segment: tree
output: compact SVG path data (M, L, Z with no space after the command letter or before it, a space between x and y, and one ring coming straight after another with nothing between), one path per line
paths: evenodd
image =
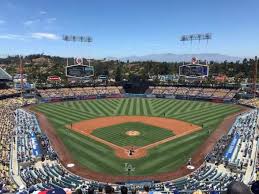
M122 69L121 65L118 65L116 69L115 78L116 82L119 82L123 80L122 73Z

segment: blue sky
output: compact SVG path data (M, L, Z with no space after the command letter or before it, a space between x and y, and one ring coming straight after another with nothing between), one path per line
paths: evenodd
M1 0L0 5L1 9L0 16L0 55L42 53L64 56L80 56L100 58L109 56L114 57L137 55L143 55L157 53L174 53L179 54L192 53L215 53L226 54L236 56L253 56L259 53L259 0L253 0L136 0ZM208 45L204 42L191 44L187 43L184 44L178 40L182 34L200 33L209 32L213 33L213 40L209 41ZM64 34L87 35L93 36L93 42L88 44L64 42L59 38Z

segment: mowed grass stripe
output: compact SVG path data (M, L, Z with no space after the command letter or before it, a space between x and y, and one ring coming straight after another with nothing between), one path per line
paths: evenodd
M80 104L81 106L85 113L86 112L90 112L91 111L88 106L87 107L86 101L80 101Z
M152 109L155 110L164 104L168 103L167 102L167 101L165 98L164 100L158 99L157 102L153 103L155 102L152 103Z
M126 115L130 115L130 111L132 102L132 99L130 98L127 99L128 103L124 114Z
M68 113L61 111L63 110L58 110L57 108L53 109L49 108L41 108L41 110L46 111L44 112L51 116L55 118L57 118L66 123L67 123L83 120L87 118L89 118L89 117L81 115L81 114L66 114Z
M56 114L52 112L48 109L49 110L45 110L41 109L40 111L45 114L48 118L48 120L53 121L51 122L58 123L60 125L64 125L68 123L68 119L65 117L61 115L61 116L58 114Z
M218 116L221 117L221 114L228 113L228 112L232 112L231 108L230 110L222 109L224 110L220 110L216 112L212 111L209 113L205 114L201 114L201 115L189 118L188 119L189 122L197 123L201 123L204 119L205 118L213 117L217 116L216 117Z
M196 106L194 106L194 107L193 110L198 110L202 108L207 108L212 106L213 104L206 102L208 103L203 102L199 102L197 106L197 103L196 101L195 103L192 103L195 105L196 103Z
M115 111L115 114L121 115L121 112L125 102L125 99L121 99L118 104L118 106Z
M174 108L177 103L177 101L172 101L172 103L170 103L170 105L164 109L164 114L165 112L167 116L168 113L169 112Z
M173 101L169 103L167 107L164 108L164 112L169 112L173 110L177 107L179 102L175 101Z
M142 103L141 98L137 98L136 107L136 115L141 115Z
M158 104L157 102L156 105L152 105L153 110L155 111L161 107L162 106L163 106L168 103L169 100L168 99L164 99L164 100L159 99L159 100Z
M106 101L101 100L100 99L99 104L104 107L107 111L107 115L110 116L108 115L113 115L115 110L115 107L112 107L114 106L109 103L104 102Z
M169 106L170 106L170 101L166 101L168 102L161 104L158 108L154 109L155 113L155 114L159 115L164 114L164 109Z
M77 101L79 108L81 112L90 112L85 105L84 101Z
M194 118L197 119L204 116L205 114L205 116L209 116L211 114L216 114L224 112L227 109L229 109L229 107L216 107L218 108L210 109L209 109L205 111L200 111L199 114L190 114L178 117L176 118L186 119L184 120L189 120Z
M191 105L191 101L189 101L185 103L175 111L175 114L181 113L181 112Z
M199 110L193 111L184 112L176 115L177 114L171 114L172 117L179 118L184 118L189 116L190 115L198 115L202 113L209 112L212 110L213 111L218 110L216 109L220 109L225 106L215 106L217 107L211 106L213 107L204 108Z
M137 98L130 98L130 103L129 110L128 114L130 115L134 115L135 99Z
M149 100L144 100L143 103L144 112L146 112L145 116L146 115L153 115L154 114L151 108L151 105Z
M144 170L152 169L156 169L160 167L162 167L167 164L168 164L168 161L172 160L181 154L185 155L183 154L190 151L188 150L190 150L200 144L200 142L193 141L195 142L189 142L183 147L176 149L170 154L166 154L162 157L159 157L155 158L147 163L141 167L141 170L146 171ZM185 160L186 160L188 156L186 156Z
M105 103L109 104L109 106L113 107L111 108L116 108L118 106L119 102L116 98L116 100L112 99L107 99L109 100L105 99L104 99L99 100Z
M99 116L92 114L88 112L82 112L78 110L71 108L70 109L63 107L59 105L60 106L56 106L55 109L61 111L61 112L65 112L71 114L75 116L80 115L84 115L84 118L94 118Z
M147 110L147 108L145 100L144 101L142 97L140 100L140 106L141 106L140 110L140 114L143 115L148 115Z
M111 111L109 111L109 108L108 110L106 106L108 105L103 106L101 103L101 101L97 100L95 101L90 102L94 105L92 106L95 106L103 115L107 116L111 115Z
M85 148L87 147L84 147L88 144L82 144L85 145L85 146L81 146L77 145L79 144L78 142L74 142L70 139L69 138L66 142L68 147L72 148L73 152L75 152L76 149L78 153L72 153L73 155L76 154L84 155L84 158L87 158L87 161L83 160L83 161L80 160L79 162L84 165L86 164L84 163L90 162L98 165L101 171L104 168L110 168L108 169L115 173L119 173L118 169L114 168L114 161L113 161L108 158L104 156L100 157L100 153L99 155L98 152L94 152L94 149L93 151L88 149Z
M73 101L72 106L73 109L77 110L82 111L82 106L80 106L78 101Z
M100 103L106 105L106 107L109 107L109 109L113 110L117 108L118 104L118 103L115 104L112 100L108 100L102 99L103 100L98 100Z
M158 107L161 102L169 100L167 99L152 99L151 103L153 108L154 108Z
M97 116L95 115L86 115L86 113L65 108L60 106L55 106L57 107L48 107L46 111L51 110L53 114L62 114L64 118L72 117L76 118L77 121L79 116L79 119L85 119L94 118Z
M183 109L180 111L181 113L187 111L194 110L195 107L197 107L197 103L192 101L189 101L188 106Z
M173 150L177 149L179 146L179 148L183 145L188 144L188 142L190 142L200 139L204 138L204 136L208 134L207 133L206 131L201 131L182 137L176 139L176 140L168 142L164 144L162 144L155 148L150 150L151 154L158 154L157 151L159 151L163 153L167 154Z
M97 152L105 154L106 153L109 151L111 151L109 147L103 144L99 143L94 140L79 133L72 131L71 131L68 133L65 132L63 127L59 127L58 130L61 134L62 133L68 137L66 137L64 138L70 137L68 138L73 138L75 142L81 142L87 144L87 149L96 150Z
M135 98L131 101L133 101L133 104L132 113L130 114L135 115L136 115L137 109L137 98Z
M176 105L172 107L172 109L166 114L171 115L171 113L175 113L176 109L177 111L179 107L183 106L184 102L183 104L183 101L179 101Z
M107 101L111 101L109 102L114 106L112 107L117 108L118 106L119 104L120 106L121 100L119 99L110 99ZM104 99L104 101L105 101L105 100Z
M86 101L86 103L89 108L90 112L92 112L94 114L105 115L91 102L95 100L89 100L91 101Z
M238 111L238 109L231 109L223 111L218 114L211 114L207 116L207 115L202 116L204 117L199 118L199 119L198 121L202 123L205 123L214 119L221 118L226 117L224 116L231 114L229 113L234 113Z
M67 112L78 113L85 113L86 111L82 108L83 111L78 110L78 108L74 107L75 106L65 107L59 104L55 106L55 108L60 109ZM97 115L93 114L91 115L95 116Z
M197 109L195 110L199 110L202 105L203 107L202 103L193 102L192 101L190 105L189 103L189 106L185 108L185 109L181 111L181 113L186 112L187 112Z
M118 108L118 112L120 115L124 115L126 111L126 109L128 105L129 101L127 99L123 99L119 109Z

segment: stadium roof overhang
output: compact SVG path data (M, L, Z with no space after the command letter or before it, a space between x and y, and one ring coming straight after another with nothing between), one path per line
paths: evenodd
M4 82L8 81L12 81L12 76L9 74L4 70L0 67L0 81Z

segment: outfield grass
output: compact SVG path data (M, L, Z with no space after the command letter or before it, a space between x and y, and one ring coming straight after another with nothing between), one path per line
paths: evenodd
M164 139L170 137L174 135L171 131L157 127L137 122L128 122L130 123L125 123L97 129L92 132L92 136L93 135L100 138L117 145L122 146L144 146ZM125 133L128 131L132 131L130 130L138 131L140 134L137 136L130 136Z
M82 165L88 167L94 171L106 173L114 175L118 175L127 174L124 170L124 163L131 163L135 168L135 172L132 172L132 175L148 175L158 173L171 171L186 163L190 156L202 143L208 136L208 130L213 131L225 117L240 110L238 106L223 104L218 104L207 102L169 99L155 99L133 98L125 99L110 99L79 101L74 101L51 104L42 104L35 107L36 110L45 114L53 125L67 148L75 159ZM133 160L126 160L117 158L109 147L80 134L73 132L67 133L66 124L83 120L99 117L121 115L135 115L164 117L165 112L167 118L174 118L202 126L204 127L203 130L196 132L192 134L166 143L154 148L150 149L148 155L144 158Z

